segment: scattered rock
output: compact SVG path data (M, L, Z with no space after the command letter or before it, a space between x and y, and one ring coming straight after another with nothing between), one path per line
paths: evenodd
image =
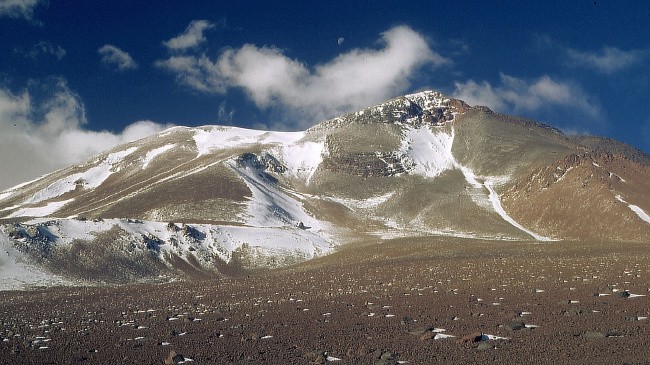
M593 312L590 308L580 307L575 307L577 308L572 308L566 311L565 310L565 315L568 316L577 316L590 313L594 313Z
M185 357L182 355L177 353L173 350L171 350L168 356L165 360L165 365L169 365L178 364L185 361Z
M325 351L321 351L317 350L315 351L311 351L306 353L304 356L310 363L315 364L325 364L327 361L327 356Z
M506 330L515 331L520 330L525 328L525 324L522 322L517 321L513 321L504 325L504 328L508 329Z
M494 349L494 344L490 343L492 342L482 342L478 344L477 350L487 350Z
M409 331L408 333L412 335L418 336L423 334L426 332L431 331L431 328L427 327L423 327L421 328L417 328Z
M379 357L379 360L375 363L378 365L394 365L398 364L397 360L398 354L394 353L390 351L385 351L384 353L383 351Z
M346 356L351 357L362 357L366 356L372 352L372 351L367 348L364 346L359 346L361 347L357 347L349 348L346 353Z
M591 331L583 334L583 337L588 338L603 338L607 337L607 334L602 332L599 332Z
M468 345L473 345L481 341L482 341L483 335L481 332L474 332L472 333L464 336L459 339L458 342L459 344Z

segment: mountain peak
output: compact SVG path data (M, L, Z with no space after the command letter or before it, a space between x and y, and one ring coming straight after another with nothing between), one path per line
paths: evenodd
M376 105L329 120L313 128L330 127L352 123L365 124L388 123L399 123L417 126L422 125L443 125L453 120L455 115L464 113L472 108L461 100L447 97L439 92L429 90L397 97Z

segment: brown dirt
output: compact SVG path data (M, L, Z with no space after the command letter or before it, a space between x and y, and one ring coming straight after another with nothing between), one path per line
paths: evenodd
M544 244L424 238L349 245L333 255L283 270L207 280L156 285L38 289L26 292L0 292L0 364L104 364L109 363L164 364L190 358L197 364L293 364L326 363L328 358L339 364L393 364L403 360L411 364L444 364L490 363L527 364L550 363L593 364L650 364L650 320L640 318L650 316L649 297L625 297L622 293L650 295L649 249L645 244L592 244L559 242ZM454 338L434 339L439 327ZM508 338L488 341L487 334Z

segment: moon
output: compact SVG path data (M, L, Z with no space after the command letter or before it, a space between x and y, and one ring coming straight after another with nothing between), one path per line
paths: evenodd
M343 44L345 39L343 37L339 37L337 41L338 45L342 45Z

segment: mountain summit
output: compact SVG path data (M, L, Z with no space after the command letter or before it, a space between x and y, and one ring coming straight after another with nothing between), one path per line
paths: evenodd
M7 264L31 279L43 271L60 274L63 280L82 278L117 282L183 275L204 275L250 268L283 266L329 253L339 245L379 239L430 235L465 237L490 240L647 241L650 236L650 158L638 150L615 141L594 137L571 137L543 124L497 113L430 91L399 97L360 111L329 120L301 132L272 132L220 126L176 127L145 139L119 146L76 166L72 166L0 193L0 239L10 258Z

